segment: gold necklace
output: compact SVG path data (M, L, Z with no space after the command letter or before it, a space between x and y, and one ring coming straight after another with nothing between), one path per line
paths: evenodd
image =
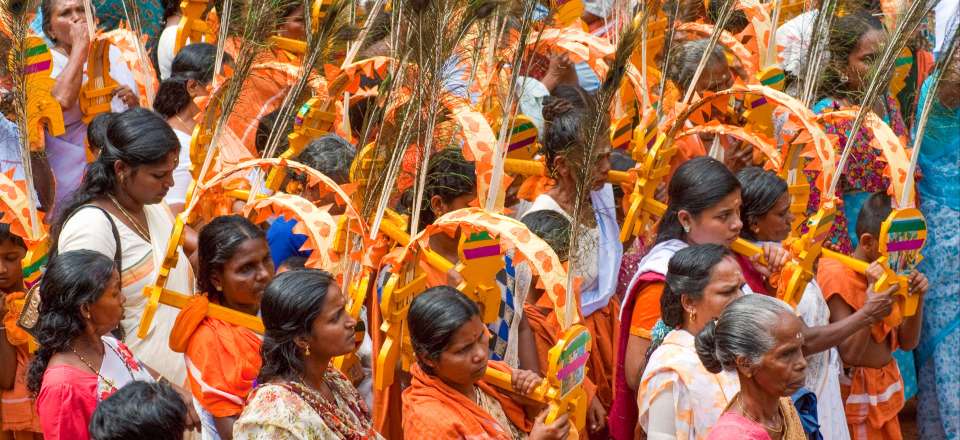
M101 375L99 369L95 369L90 362L89 362L78 352L70 345L70 350L79 358L81 362L85 365L101 379L111 388L116 388L114 382Z
M772 428L764 422L754 417L747 412L743 404L743 400L742 395L737 399L738 406L742 414L752 421L756 423L760 424L768 431L776 433L782 433L784 428L784 421L782 416L777 428ZM778 415L780 412L778 406Z
M112 194L108 194L108 196L111 200L114 205L119 209L126 219L130 221L136 233L142 237L145 241L150 242L149 235L141 224L129 214L115 198Z

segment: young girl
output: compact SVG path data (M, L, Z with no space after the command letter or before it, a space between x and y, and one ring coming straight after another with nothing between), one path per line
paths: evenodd
M190 305L181 311L171 333L171 349L184 353L189 383L203 419L205 437L231 439L234 422L243 410L244 402L261 367L260 349L262 340L251 330L205 316L209 301L250 315L257 315L264 290L273 277L274 268L264 233L245 218L235 215L215 218L201 230L199 238L199 268L198 285L206 295L194 298Z
M0 314L3 318L3 324L0 328L0 400L0 431L12 433L14 440L41 438L40 420L37 416L34 400L26 388L26 369L31 357L28 351L28 334L16 325L21 309L14 304L25 297L25 289L21 264L27 250L26 245L20 236L11 234L9 224L0 223L0 291L5 295L4 300L0 302Z

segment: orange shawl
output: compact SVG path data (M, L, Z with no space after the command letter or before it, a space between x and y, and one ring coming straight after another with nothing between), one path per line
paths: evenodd
M3 324L6 329L7 340L15 347L16 351L17 364L13 389L0 392L0 415L0 430L7 431L19 431L42 432L32 396L26 388L26 375L27 367L32 357L28 351L28 345L29 335L15 323L21 314L21 307L17 306L16 301L21 300L25 297L25 293L21 292L6 294L5 302L7 312L3 318Z
M417 363L411 367L412 378L410 387L403 392L403 422L404 438L421 440L426 439L476 438L500 440L513 440L506 427L501 427L492 416L474 402L439 379L425 373ZM476 385L483 392L497 400L512 423L525 433L532 429L532 422L527 419L520 405L507 395L481 380ZM502 371L511 371L503 362L489 361L488 368L495 368Z
M261 340L254 331L205 316L207 301L206 296L197 296L178 316L170 335L171 349L185 354L189 385L193 395L205 410L215 417L231 417L241 414L246 399L260 370L262 360L260 354Z

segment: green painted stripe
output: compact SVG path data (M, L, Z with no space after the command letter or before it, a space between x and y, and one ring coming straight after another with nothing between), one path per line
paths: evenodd
M28 266L23 268L23 272L26 277L41 269L45 265L47 264L47 256L45 255L37 261L32 264Z
M913 58L912 56L909 56L905 57L901 57L896 59L895 62L895 66L899 67L900 66L913 63L912 62Z
M926 225L924 221L918 218L913 219L909 219L899 220L893 222L890 227L889 232L914 232L919 231L926 230Z
M471 242L485 240L489 240L493 238L490 235L487 231L480 231L478 232L472 233L467 241L467 242Z
M527 123L526 123L513 127L512 134L516 135L516 134L524 131L527 130L535 128L535 125L531 122Z
M568 345L564 351L565 353L569 353L569 352L578 350L584 347L590 340L589 334L582 334L573 341L572 340L571 345Z
M39 44L39 45L28 48L26 52L26 56L29 57L40 55L48 51L46 44Z
M781 73L772 77L761 81L761 85L769 86L785 80L785 74Z

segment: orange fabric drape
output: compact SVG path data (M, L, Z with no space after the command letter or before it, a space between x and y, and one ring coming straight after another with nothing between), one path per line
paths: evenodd
M513 440L506 427L501 427L492 416L474 402L439 379L424 372L416 363L411 368L412 381L410 386L403 394L403 422L405 439L431 439L482 438L496 440ZM529 432L532 428L532 422L527 419L522 407L509 396L481 380L475 385L484 393L496 399L511 422L523 432ZM505 363L490 361L487 367L510 372Z

